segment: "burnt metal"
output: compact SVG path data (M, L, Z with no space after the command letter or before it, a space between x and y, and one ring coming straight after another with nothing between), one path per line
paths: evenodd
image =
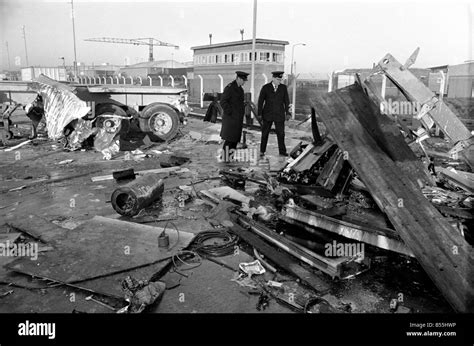
M143 209L149 206L159 199L161 199L164 189L164 184L159 175L153 174L148 174L126 185L119 187L112 193L111 200L112 205L115 211L120 214L126 216L135 216Z

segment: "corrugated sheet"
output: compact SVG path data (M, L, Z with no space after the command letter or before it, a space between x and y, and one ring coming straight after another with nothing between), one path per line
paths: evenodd
M82 101L73 94L73 89L66 85L58 82L43 75L38 76L40 77L34 79L32 85L32 89L42 96L44 105L46 124L49 138L56 140L63 136L63 130L69 123L75 119L79 119L83 117L90 111L90 107L86 106L86 102Z

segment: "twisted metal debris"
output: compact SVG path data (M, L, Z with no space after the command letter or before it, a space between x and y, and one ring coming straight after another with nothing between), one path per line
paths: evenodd
M83 117L91 110L86 104L73 94L73 89L66 85L58 82L43 75L38 76L40 77L34 79L31 88L41 95L43 99L48 137L54 140L56 140L63 137L63 129L72 121Z

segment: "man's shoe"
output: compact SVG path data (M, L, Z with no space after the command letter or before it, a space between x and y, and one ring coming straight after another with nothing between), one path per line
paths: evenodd
M288 153L280 153L279 156L285 157L289 156Z
M260 152L262 153L260 153L260 158L264 158L265 157L265 153Z

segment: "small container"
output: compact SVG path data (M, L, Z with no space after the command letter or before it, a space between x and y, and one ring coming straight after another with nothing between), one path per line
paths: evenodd
M111 197L111 202L113 207L116 212L122 215L131 217L136 215L143 209L149 206L161 198L164 190L164 184L162 179L156 174L147 174L129 183L114 190Z
M169 235L164 232L158 236L158 246L161 248L168 248L169 246Z

